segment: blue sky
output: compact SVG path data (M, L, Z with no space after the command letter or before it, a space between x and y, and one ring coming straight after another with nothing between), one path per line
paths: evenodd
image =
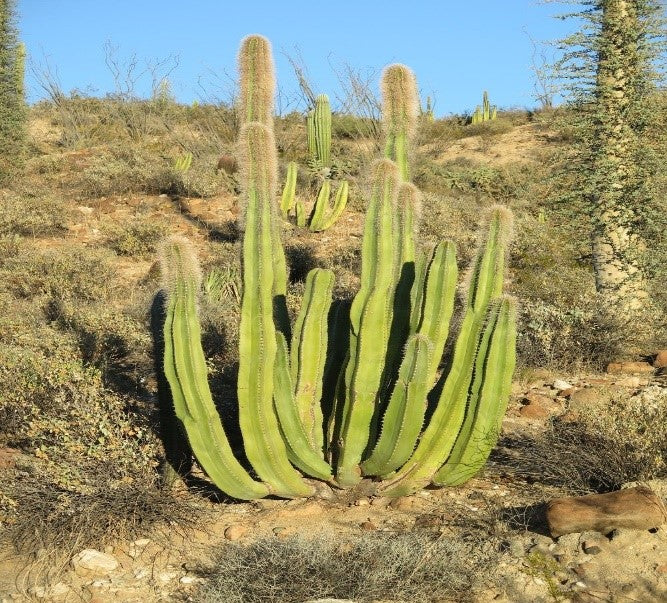
M334 101L343 93L336 75L348 65L375 82L382 67L395 61L406 64L415 70L423 100L429 95L434 98L436 115L468 112L481 102L482 90L488 90L492 102L502 107L534 107L531 38L537 42L560 38L576 26L552 17L564 8L531 0L419 1L351 1L347 0L259 2L211 0L18 0L19 28L33 66L56 75L64 92L79 89L99 96L114 91L114 78L105 63L105 42L114 48L111 55L124 72L131 56L138 57L137 74L145 69L146 61L168 60L160 75L174 63L168 57L178 57L178 66L168 75L173 93L181 101L216 99L227 100L232 92L237 48L242 37L251 33L262 33L273 43L283 111L299 107L296 81L285 54L300 54L316 93L328 93ZM29 72L27 82L31 101L45 96L36 78ZM147 73L136 82L136 91L144 96L150 91L151 79Z

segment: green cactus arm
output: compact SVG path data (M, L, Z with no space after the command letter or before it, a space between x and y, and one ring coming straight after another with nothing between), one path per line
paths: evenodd
M309 110L306 116L307 142L309 156L313 161L317 161L317 146L316 141L315 118L315 114L314 110Z
M296 162L289 162L287 165L286 179L281 198L281 203L280 205L283 216L287 217L289 213L294 207L296 190L297 176L298 168Z
M334 274L331 270L313 269L307 275L304 295L301 310L297 318L293 332L290 363L291 367L291 380L294 386L294 397L297 411L308 437L312 449L322 451L324 447L323 416L321 405L323 376L324 372L328 342L327 320L331 305L334 282Z
M497 119L497 107L494 106L492 111L490 119L493 120Z
M344 487L354 486L361 478L359 464L369 439L369 428L376 409L377 396L381 386L387 344L390 332L396 255L395 250L394 215L398 192L399 174L396 164L386 159L376 163L373 190L366 218L362 246L362 264L361 287L354 299L350 312L350 357L345 376L345 400L341 415L342 421L338 431L339 453L337 472L337 482Z
M497 207L492 210L487 235L477 254L472 273L466 311L456 343L451 366L430 421L423 433L417 447L411 457L395 475L389 476L381 488L385 496L401 496L412 493L428 484L435 473L444 463L452 450L464 419L468 393L473 373L475 359L485 321L488 305L494 293L500 294L502 288L504 257L510 236L511 212Z
M305 205L301 199L297 198L295 202L296 222L299 227L305 227L307 223L307 219Z
M319 164L323 167L331 167L331 149L332 127L332 119L329 98L325 93L317 97L314 114L315 139L317 158Z
M361 464L364 475L381 475L389 473L402 465L411 456L423 424L426 408L427 396L430 385L428 381L429 368L432 363L432 346L428 338L422 335L415 335L410 338L389 403L383 417L381 434L370 457Z
M485 91L483 93L483 104L482 117L482 121L486 121L490 120L490 104L487 90Z
M263 497L269 494L267 486L252 479L234 456L214 405L208 384L206 364L201 345L201 336L196 304L196 292L200 289L196 259L188 241L179 237L173 237L162 247L161 264L167 292L167 308L164 326L164 371L172 393L176 415L183 424L192 450L201 466L216 486L232 497L246 500Z
M341 216L347 204L349 191L349 186L347 181L342 181L337 190L332 210L330 214L323 222L320 230L323 231L331 227Z
M323 230L322 226L325 214L329 204L329 199L331 188L331 183L328 179L323 181L313 208L312 214L310 220L309 229L312 231L319 231Z
M420 200L417 188L411 183L401 182L399 189L397 205L397 216L398 228L394 229L396 261L394 265L396 284L394 294L392 322L388 344L383 379L383 391L388 398L402 360L406 343L410 332L409 318L411 313L411 292L414 286L415 268L415 233ZM377 416L370 434L373 441L380 417ZM376 416L383 412L385 408L379 408Z
M325 442L328 446L326 458L332 458L333 450L333 444L338 439L335 430L337 425L336 418L336 407L342 382L344 388L344 376L348 353L350 332L349 314L350 310L350 301L338 299L332 303L327 321L328 325L328 335L327 355L324 369L322 395L322 409L325 420Z
M454 307L458 274L455 243L449 241L445 241L438 244L434 250L427 272L424 286L421 318L417 327L416 332L428 338L433 346L428 378L429 386L433 386L439 364L442 357L449 332L449 328Z
M282 333L276 331L277 345L277 351L275 367L275 405L279 420L282 433L287 445L287 451L289 460L306 474L327 481L333 481L333 474L331 466L323 459L322 444L315 448L311 440L311 435L305 429L294 394L288 363L289 354L286 341ZM318 426L322 432L322 421Z
M475 380L462 429L447 461L434 476L433 483L438 485L453 486L462 484L475 475L484 465L499 436L503 417L510 397L512 376L515 364L516 322L516 305L513 299L507 297L490 309L490 317L477 361Z
M414 274L413 285L410 295L410 315L409 334L411 335L416 333L423 314L423 299L425 287L426 274L429 262L425 253L420 252L416 254L414 269Z
M476 257L471 273L468 296L468 304L472 306L475 311L485 311L490 300L499 297L502 292L505 261L505 257L512 234L512 224L513 220L511 210L502 206L496 205L491 208L488 221L488 227L484 230L485 236L480 246L480 251Z
M257 122L244 125L240 135L243 172L244 197L247 205L243 249L243 284L239 344L239 369L237 386L239 405L239 420L248 459L259 476L270 486L272 493L287 497L308 496L312 491L290 464L274 410L274 365L277 348L274 321L274 285L276 234L272 185L275 181L274 145L272 132L265 126Z

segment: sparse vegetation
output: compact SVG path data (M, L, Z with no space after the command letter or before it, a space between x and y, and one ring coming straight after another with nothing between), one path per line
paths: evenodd
M196 488L169 490L159 478L165 458L155 398L158 389L152 360L148 308L159 279L154 248L167 232L179 231L191 238L204 268L199 306L207 374L235 455L242 458L236 395L242 288L240 255L243 218L234 197L243 176L236 173L239 120L233 107L223 103L178 104L163 85L148 100L117 93L102 99L53 89L52 97L26 109L31 132L22 178L5 180L0 196L0 525L3 539L25 553L38 553L44 567L58 559L62 569L73 552L146 535L146 530L198 527L207 520L203 492ZM591 269L589 233L579 214L554 201L579 188L574 175L561 169L583 124L569 106L547 112L499 110L495 120L467 126L467 116L422 117L412 147L411 178L424 191L419 236L429 250L444 237L456 242L460 269L471 265L476 252L479 215L498 201L512 208L517 218L509 258L508 287L519 300L517 360L526 373L536 367L575 372L600 368L626 351L626 331L607 320ZM222 546L212 564L199 572L208 582L195 592L204 601L303 601L311 597L333 596L368 601L383 598L408 601L469 600L483 577L493 581L498 559L497 534L445 533L460 527L453 519L429 534L419 531L413 515L408 525L334 538L251 538ZM667 424L665 388L637 386L645 392L610 390L599 411L593 408L547 422L545 431L501 440L490 474L514 495L518 484L530 483L530 502L543 500L547 493L585 493L612 490L629 481L667 479ZM322 236L283 223L289 276L285 304L293 324L307 290L307 271L317 268L336 271L335 297L348 304L360 287L362 217L369 195L369 163L382 152L376 99L366 96L368 111L361 115L344 107L332 115L332 167L350 181L350 203L341 219ZM659 318L646 323L645 354L667 346L667 248L659 222L651 222L641 234L649 243L646 276ZM295 112L274 119L280 169L291 161L307 164L308 152L304 114ZM529 575L543 581L553 601L570 594L556 577L561 568L540 552L521 557ZM660 135L667 120L667 96L660 90L651 97L651 124L643 141L663 163L667 152ZM651 172L651 197L658 212L667 215L667 177ZM470 509L487 502L474 500L489 474L469 486ZM448 369L454 345L446 343L443 369ZM233 507L240 512L266 510L259 505ZM200 483L196 467L187 486ZM466 527L475 519L471 510L465 518Z
M263 539L248 545L226 545L220 549L211 568L203 571L209 582L197 595L204 601L227 603L296 603L323 598L351 599L364 603L381 600L390 600L399 603L429 603L436 600L471 601L476 588L492 577L494 564L499 554L491 544L485 545L475 538L468 542L417 532L398 534L373 533L361 535L351 541L335 539L327 535L316 538Z

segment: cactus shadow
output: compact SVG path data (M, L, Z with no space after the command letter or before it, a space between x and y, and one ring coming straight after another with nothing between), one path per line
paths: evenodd
M173 195L170 198L182 216L199 228L206 231L210 240L217 242L237 242L240 238L240 230L236 221L231 220L215 225L208 221L190 212L179 196Z
M304 282L309 271L319 266L312 247L307 245L299 245L287 245L285 249L286 258L289 268L289 279L291 283Z
M500 513L500 518L510 529L527 531L533 533L551 537L546 518L547 502L540 502L527 505L522 505L504 508Z

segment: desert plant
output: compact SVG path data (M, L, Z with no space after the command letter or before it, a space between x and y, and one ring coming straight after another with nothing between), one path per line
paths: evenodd
M327 168L331 168L331 110L328 96L324 93L316 97L315 108L309 111L307 115L307 142L309 154L312 161L320 167Z
M477 106L471 118L471 124L477 124L497 119L497 107L491 107L487 91L483 91L483 102L481 106Z
M301 227L308 227L311 231L318 232L326 230L336 222L346 207L349 189L347 181L342 181L339 186L334 199L333 206L330 205L332 165L331 157L332 118L328 96L323 94L316 97L315 108L307 113L307 142L311 165L322 172L323 179L310 216L306 218L306 209L303 200L296 198L297 162L290 162L287 167L286 181L283 190L281 204L283 214L286 218L291 211L295 212L297 225Z
M272 494L287 497L312 496L314 489L301 473L347 488L357 485L364 476L382 478L377 487L385 496L401 496L433 483L447 485L461 484L481 469L495 443L508 398L514 363L515 303L502 294L504 263L511 227L510 210L494 207L472 268L462 324L447 371L437 378L453 311L457 282L455 247L449 240L438 243L429 260L415 249L415 225L419 193L413 185L402 180L403 169L388 157L376 162L363 236L361 286L346 316L332 300L334 272L316 267L308 273L302 306L292 330L286 306L287 270L273 195L276 178L275 145L272 128L273 68L268 40L251 35L243 41L240 54L242 115L246 117L239 136L245 209L238 383L239 421L247 459L261 481L255 481L234 456L213 403L201 344L196 300L200 278L196 257L188 241L176 236L165 242L161 257L167 301L164 329L164 371L170 386L177 415L182 422L196 458L217 486L234 497L248 499ZM393 117L390 113L404 104L392 96L386 121L401 126L388 130L395 139L391 148L399 162L407 164L405 111ZM395 66L402 87L414 85L414 77L405 66ZM340 350L336 323L344 325L346 347ZM324 391L322 383L334 384L331 391ZM422 432L428 406L430 418Z
M0 6L0 160L0 177L5 180L21 160L26 134L27 112L24 91L25 47L18 40L18 36L15 24L16 16L16 0L5 0Z
M177 172L182 173L187 172L190 168L192 164L193 155L191 152L187 152L174 160L172 164L172 169Z

